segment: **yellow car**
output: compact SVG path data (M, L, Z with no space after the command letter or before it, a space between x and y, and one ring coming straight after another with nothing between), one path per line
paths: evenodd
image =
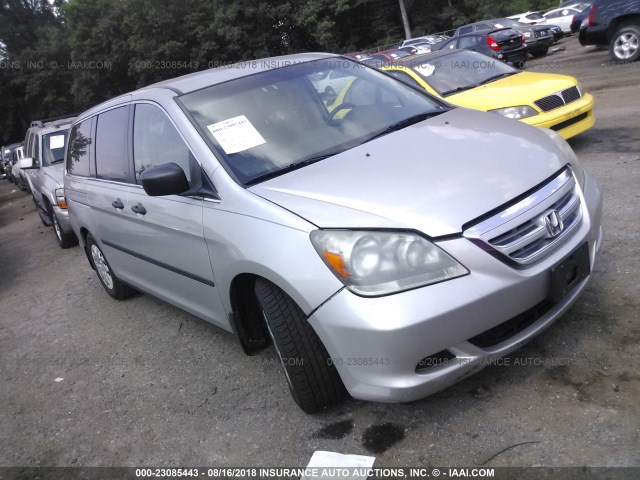
M593 96L582 92L576 79L570 76L554 74L526 72L519 71L497 60L476 52L464 50L454 50L411 56L381 67L381 69L405 82L423 89L435 96L455 105L485 111L491 111L535 126L553 129L566 139L570 138L592 127L596 121L593 112Z

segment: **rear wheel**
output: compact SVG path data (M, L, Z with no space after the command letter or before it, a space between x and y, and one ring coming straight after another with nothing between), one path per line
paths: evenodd
M103 286L109 295L116 299L121 300L125 299L133 295L134 291L133 289L119 280L114 274L103 253L91 235L87 235L87 247L92 265L96 271Z
M72 247L78 244L78 240L74 232L68 233L64 232L64 231L60 225L57 217L54 211L51 211L50 216L52 220L55 235L57 240L60 247L64 249Z
M334 365L330 362L327 351L300 308L287 294L274 284L262 279L256 281L255 290L267 327L284 370L291 394L299 407L307 413L314 413L336 404L347 396L346 390Z
M625 62L632 62L638 60L640 57L640 26L628 25L620 28L614 35L610 44L610 55L614 61Z

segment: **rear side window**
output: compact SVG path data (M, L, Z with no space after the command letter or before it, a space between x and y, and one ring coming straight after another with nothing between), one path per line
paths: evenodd
M491 26L487 24L478 24L476 27L476 31L487 31L492 30Z
M175 163L183 169L188 180L190 181L190 166L191 152L173 125L162 110L155 106L148 104L136 104L135 109L133 135L133 146L136 183L140 183L140 175L147 168L168 163Z
M478 42L478 37L474 36L467 36L469 37L464 37L460 38L459 43L459 48L464 49L472 49L476 47Z
M97 119L96 140L96 176L103 179L115 181L127 182L129 178L127 138L128 132L128 127L129 107L126 106L113 109L99 115Z
M461 27L459 30L459 34L457 35L463 35L469 33L471 33L473 30L473 26L464 26L466 27Z
M75 125L71 130L69 141L69 146L67 156L67 170L70 174L82 176L90 176L90 155L92 140L92 119L90 118Z

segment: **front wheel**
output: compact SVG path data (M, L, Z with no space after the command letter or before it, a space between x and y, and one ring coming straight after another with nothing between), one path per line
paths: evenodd
M638 60L640 57L640 26L628 25L619 29L614 35L610 44L610 55L614 61L623 62L632 62Z
M255 291L269 333L281 362L292 396L300 408L307 413L314 413L336 404L347 396L347 392L333 363L329 361L329 356L327 351L300 308L287 294L274 284L260 278L255 285Z
M114 274L103 253L91 235L87 235L87 247L92 265L96 271L100 281L109 295L118 300L123 300L133 295L134 291L133 289L119 280Z
M52 221L56 238L60 247L64 249L72 247L78 244L78 240L74 232L68 233L64 232L64 231L60 225L56 214L52 210L51 215Z

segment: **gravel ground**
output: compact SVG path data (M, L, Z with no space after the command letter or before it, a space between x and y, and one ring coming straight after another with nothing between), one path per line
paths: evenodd
M582 49L574 37L558 44L566 49L529 63L527 69L574 75L596 99L597 126L570 142L584 164L600 181L605 197L605 243L588 289L571 311L535 340L509 357L509 365L494 366L432 397L410 404L376 404L350 400L326 413L307 416L292 402L273 349L246 358L234 337L147 295L138 295L125 302L115 302L105 293L80 248L59 250L50 227L41 225L30 197L4 180L0 184L0 419L0 466L126 466L245 465L305 466L315 449L377 456L376 466L640 466L640 248L639 227L640 195L640 63L611 66L606 50Z

